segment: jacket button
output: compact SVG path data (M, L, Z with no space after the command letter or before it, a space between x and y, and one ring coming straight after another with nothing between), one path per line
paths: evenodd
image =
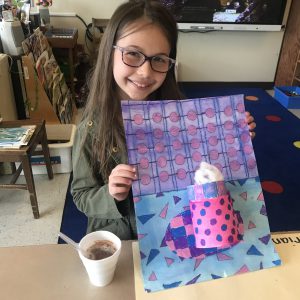
M89 121L87 124L87 126L91 127L93 125L93 121Z

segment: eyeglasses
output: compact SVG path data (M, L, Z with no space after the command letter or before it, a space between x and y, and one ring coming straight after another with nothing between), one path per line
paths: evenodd
M157 72L163 73L167 73L171 67L175 64L176 60L173 59L165 55L146 56L146 55L139 51L121 47L113 44L113 48L116 49L120 50L122 53L122 59L123 63L131 67L136 67L136 68L141 66L147 61L149 61L152 69Z

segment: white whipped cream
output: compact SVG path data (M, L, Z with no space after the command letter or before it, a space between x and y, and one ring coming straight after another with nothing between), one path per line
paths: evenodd
M223 181L224 179L223 175L222 174L218 168L204 161L200 163L200 165L199 169L196 170L194 180L195 180L195 184L202 184L219 181Z

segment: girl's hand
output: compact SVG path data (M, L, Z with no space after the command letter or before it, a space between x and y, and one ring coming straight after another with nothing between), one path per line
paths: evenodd
M136 177L136 172L135 168L129 165L122 164L118 164L112 171L109 177L108 187L110 195L116 199L117 201L121 201L126 199L128 195L130 189L132 185L132 181L137 178Z
M247 111L245 112L246 114L246 121L249 127L250 133L251 138L253 139L255 137L255 133L254 130L256 127L256 122L255 124L254 119L252 115Z

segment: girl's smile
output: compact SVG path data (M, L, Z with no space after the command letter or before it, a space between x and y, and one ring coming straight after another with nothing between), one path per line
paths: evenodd
M141 82L143 81L137 81L133 79L128 78L128 82L129 81L133 84L139 89L143 89L141 90L145 89L144 90L149 88L155 83L153 82L145 81Z

